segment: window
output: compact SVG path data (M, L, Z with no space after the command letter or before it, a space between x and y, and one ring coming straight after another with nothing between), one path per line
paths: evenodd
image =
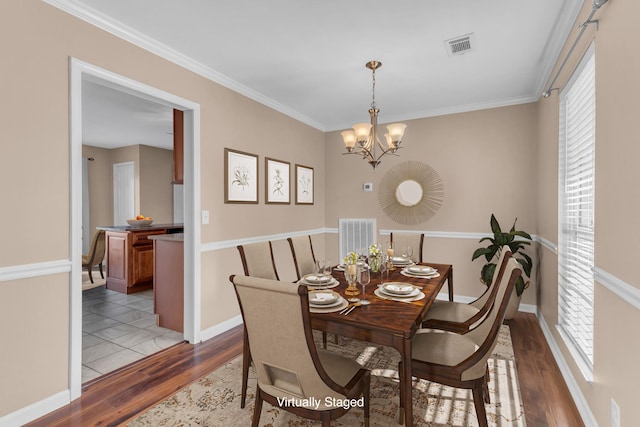
M559 174L559 245L558 264L559 296L558 300L559 322L558 328L588 381L592 379L593 364L594 240L594 211L595 99L595 56L592 44L567 85L560 95Z

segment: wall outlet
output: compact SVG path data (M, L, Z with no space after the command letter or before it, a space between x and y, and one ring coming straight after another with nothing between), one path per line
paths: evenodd
M612 397L611 402L611 427L620 427L620 409L618 405L614 399Z
M209 211L207 210L203 210L202 213L202 224L209 224Z
M373 190L373 183L364 183L363 186L363 190L366 192L372 192Z

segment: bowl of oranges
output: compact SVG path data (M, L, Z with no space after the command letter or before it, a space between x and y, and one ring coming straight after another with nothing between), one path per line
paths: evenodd
M142 215L137 215L136 217L132 219L128 219L127 222L130 226L148 226L153 222L153 218L148 216L146 217Z

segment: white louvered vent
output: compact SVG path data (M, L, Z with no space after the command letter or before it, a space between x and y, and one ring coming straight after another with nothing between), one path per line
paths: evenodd
M367 248L372 244L376 242L376 219L357 218L353 219L347 218L341 218L339 221L340 253L340 263L348 252L355 251L360 248Z
M449 56L456 55L461 55L468 52L472 50L475 43L473 33L453 38L445 41L445 45L447 49Z

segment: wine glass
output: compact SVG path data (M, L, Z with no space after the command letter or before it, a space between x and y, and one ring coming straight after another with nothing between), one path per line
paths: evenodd
M387 267L388 258L385 254L381 257L381 261L379 269L380 274L381 278L381 284L385 282L385 275L387 280L388 280L388 265Z
M325 268L326 262L327 261L319 259L315 261L316 272L319 277L320 277L324 276L325 272Z
M366 305L370 303L366 296L365 292L365 288L370 282L370 275L369 268L365 265L358 267L357 281L362 287L363 293L363 297L360 301L361 305Z
M326 277L330 277L332 274L332 265L331 260L327 259L324 262L324 274Z
M413 251L413 247L410 245L408 245L407 248L406 253L407 251L407 257L409 261L412 261Z

